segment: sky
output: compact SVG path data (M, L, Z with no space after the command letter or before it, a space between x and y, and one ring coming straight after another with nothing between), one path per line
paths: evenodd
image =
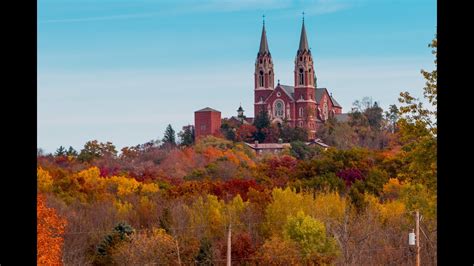
M253 72L262 29L262 16L264 13L268 42L274 65L275 79L286 85L293 85L294 60L299 43L303 10L308 40L312 53L319 87L326 87L343 107L343 112L349 112L353 102L368 96L385 109L391 104L397 104L399 92L408 91L421 99L424 82L420 70L433 70L434 58L428 45L436 34L436 0L298 0L163 0L38 0L38 98L37 137L38 147L47 152L54 152L59 146L72 147L79 151L88 140L111 141L119 150L123 147L136 145L161 138L168 123L178 132L186 125L194 123L194 111L208 106L221 111L223 117L233 116L241 103L247 116L253 117Z

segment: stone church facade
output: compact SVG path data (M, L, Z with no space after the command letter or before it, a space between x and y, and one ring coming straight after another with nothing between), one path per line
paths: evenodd
M259 51L255 62L254 83L254 115L256 116L263 112L267 112L272 123L281 123L285 122L294 127L301 127L308 130L310 140L315 139L317 129L331 116L337 116L342 113L342 107L332 96L326 88L318 88L314 67L314 63L308 43L305 26L303 21L300 39L299 47L296 54L294 64L294 86L283 85L278 82L275 87L274 80L274 67L268 44L266 33L265 24L263 26Z

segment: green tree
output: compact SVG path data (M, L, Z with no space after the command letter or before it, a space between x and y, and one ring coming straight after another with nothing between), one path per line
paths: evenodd
M130 240L130 236L135 232L134 228L129 225L129 223L121 222L116 225L111 233L105 236L101 243L97 247L96 255L94 257L93 265L109 265L113 264L112 254L113 250L116 246L122 242Z
M195 259L197 264L200 265L213 265L212 260L213 260L212 251L212 245L211 241L207 238L203 238L201 241L199 250L197 255Z
M175 131L170 124L169 124L166 129L164 135L163 139L162 140L163 144L168 145L170 145L175 146L176 144Z
M436 191L437 161L437 110L437 72L436 68L437 64L437 38L435 37L429 46L433 48L432 52L435 56L435 69L430 72L423 70L421 72L426 81L425 86L423 89L423 94L425 98L431 106L426 108L423 103L406 92L401 92L399 100L402 105L399 112L402 116L398 122L400 136L400 140L403 144L402 151L399 156L403 164L403 166L398 176L402 180L408 179L416 183L421 183Z
M385 112L385 117L390 123L389 129L393 134L396 130L397 129L396 124L399 118L400 113L398 107L394 104L393 104L389 106L389 110Z
M182 131L178 133L178 135L180 139L180 145L185 146L190 146L194 143L195 139L195 133L194 126L189 125L185 127L184 126Z
M266 131L270 128L271 122L270 124L270 119L267 112L263 110L258 113L254 120L254 125L257 129L256 135L255 137L259 142L263 142L265 140L266 136Z
M70 146L67 151L66 154L68 156L76 157L78 156L78 152L71 146Z
M309 262L319 265L332 263L337 257L339 253L339 250L335 238L326 236L326 227L322 222L306 214L302 211L300 211L295 215L290 215L287 220L287 222L284 227L284 236L289 239L297 243L301 251L302 257Z
M67 155L66 154L66 149L62 146L60 146L56 151L54 155L54 156L58 157Z

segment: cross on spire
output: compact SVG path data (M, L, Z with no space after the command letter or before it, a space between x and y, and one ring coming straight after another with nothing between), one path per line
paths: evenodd
M304 23L304 16L305 12L303 10L302 15L302 19Z
M263 21L263 25L265 25L265 15L263 13L262 17Z

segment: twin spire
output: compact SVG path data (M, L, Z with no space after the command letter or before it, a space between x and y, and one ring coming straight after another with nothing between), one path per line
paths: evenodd
M270 54L269 48L266 35L265 25L265 21L263 19L263 25L261 39L260 46L258 54L258 56L265 54ZM310 52L304 22L304 16L303 18L302 28L301 33L298 54L305 51Z

